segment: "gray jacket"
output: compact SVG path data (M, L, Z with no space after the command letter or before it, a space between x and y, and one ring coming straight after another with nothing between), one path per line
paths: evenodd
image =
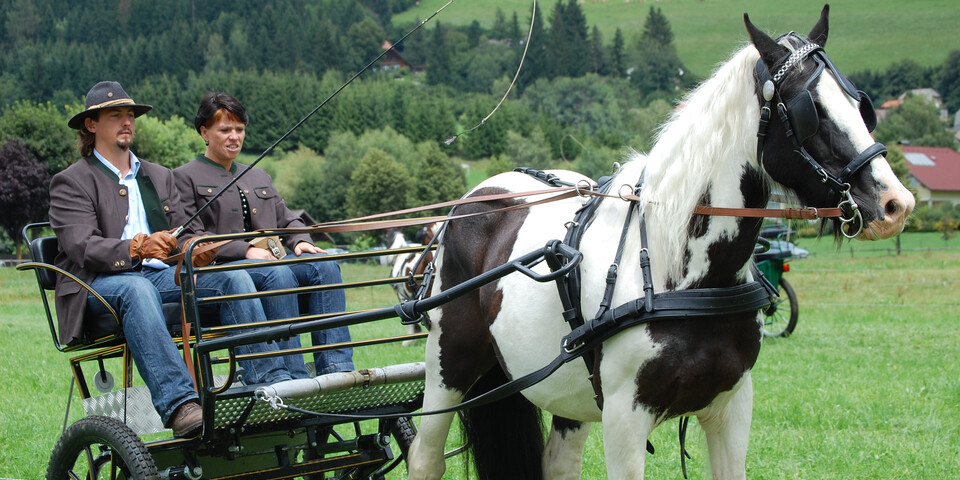
M238 190L242 190L248 202L252 228L256 230L267 229L305 227L304 223L288 208L272 183L271 177L262 169L253 168L241 176L240 180L201 213L196 221L190 224L190 230L200 235L244 232L240 195ZM200 154L195 160L173 170L181 202L181 208L189 218L238 174L246 170L246 165L234 162L230 171ZM224 262L243 259L249 246L246 241L236 240L220 247L217 254L217 261ZM284 236L284 245L291 250L300 241L312 243L308 233Z

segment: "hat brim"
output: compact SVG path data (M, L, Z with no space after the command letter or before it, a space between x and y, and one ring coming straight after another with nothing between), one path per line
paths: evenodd
M84 119L99 111L111 108L129 107L133 109L135 117L138 117L152 110L152 105L134 104L122 104L120 105L116 105L85 110L72 117L68 122L69 127L76 130L80 130L83 125Z

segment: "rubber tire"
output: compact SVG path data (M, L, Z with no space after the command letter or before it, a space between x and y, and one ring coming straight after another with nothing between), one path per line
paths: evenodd
M401 455L406 459L410 447L417 433L417 428L412 417L401 417L393 421L390 427L390 431L396 442L401 452Z
M143 442L128 426L113 418L101 416L90 416L77 421L64 432L55 446L48 465L47 480L62 480L74 472L75 467L86 465L86 470L77 473L79 478L90 478L91 471L97 472L95 478L110 478L109 471L100 472L103 467L110 464L110 452L120 460L115 466L119 469L118 478L133 480L159 480L159 474L152 457ZM87 465L87 454L95 455L93 465Z
M780 298L776 305L773 306L764 312L765 316L764 320L763 331L764 336L773 337L786 337L793 333L798 321L798 304L796 295L794 290L787 280L781 277L779 282Z

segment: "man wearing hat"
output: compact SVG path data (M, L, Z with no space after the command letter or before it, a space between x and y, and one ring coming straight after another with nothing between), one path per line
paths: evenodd
M174 282L174 269L161 261L194 236L189 232L179 241L168 231L181 225L187 220L178 207L179 198L171 170L138 158L130 149L135 133L135 119L153 107L135 103L117 82L105 81L95 84L86 95L85 109L69 120L68 125L78 131L78 147L83 158L58 174L51 180L49 217L61 247L54 263L92 286L120 315L125 338L135 363L152 396L154 406L166 426L178 437L194 436L202 426L202 415L192 380L167 329L160 304L180 301L180 290ZM77 283L62 275L57 277L56 296L60 341L65 345L83 341L84 315L106 313L106 308ZM233 295L256 292L249 275L242 271L201 274L198 279L198 296ZM259 299L245 299L220 305L220 323L228 325L266 320ZM291 378L278 356L243 363L247 383L270 383ZM256 344L237 349L238 354L276 351L276 345ZM206 265L217 253L213 250L193 256L194 265Z

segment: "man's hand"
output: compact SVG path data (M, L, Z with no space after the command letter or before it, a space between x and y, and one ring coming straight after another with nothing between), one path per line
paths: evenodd
M323 249L319 248L312 244L307 242L299 242L294 248L294 252L297 257L304 253L320 253L324 254L328 253Z
M150 258L163 259L169 256L170 252L177 247L177 240L169 231L159 231L147 236L146 234L140 233L134 236L130 243L130 257L136 260L142 260Z

